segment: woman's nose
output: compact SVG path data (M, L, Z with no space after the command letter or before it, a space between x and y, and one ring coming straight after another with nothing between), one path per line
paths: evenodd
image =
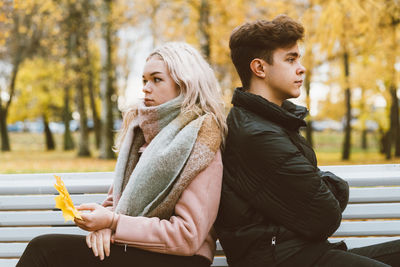
M147 83L143 85L142 91L145 93L150 93L151 91L151 86L150 88L148 81Z

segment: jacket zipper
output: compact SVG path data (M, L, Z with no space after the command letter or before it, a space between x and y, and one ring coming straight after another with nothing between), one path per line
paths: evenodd
M276 256L275 252L277 240L277 236L279 236L280 232L280 227L274 227L274 233L271 239L272 253L273 260L276 266L277 262Z

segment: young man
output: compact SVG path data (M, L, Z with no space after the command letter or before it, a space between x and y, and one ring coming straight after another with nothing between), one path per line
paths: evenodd
M301 64L298 43L303 37L304 31L303 26L286 16L282 15L271 21L262 20L241 25L233 31L230 40L231 57L244 87L236 89L232 100L233 106L228 117L228 134L223 158L224 170L222 196L216 227L222 245L230 265L235 267L282 266L383 266L400 266L400 242L396 241L380 245L348 251L344 242L332 243L326 241L340 225L343 211L347 205L349 192L347 182L329 172L323 172L318 169L316 156L313 150L299 133L299 128L306 125L304 118L308 111L303 107L297 106L286 100L299 96L305 70Z

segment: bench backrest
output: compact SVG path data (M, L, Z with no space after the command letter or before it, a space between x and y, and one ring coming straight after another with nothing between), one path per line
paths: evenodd
M321 167L322 170L328 170L347 180L351 186L350 197L350 202L343 215L343 221L340 227L331 239L332 241L346 239L348 246L353 247L368 245L400 238L400 165L371 165L329 166ZM10 175L0 175L0 266L14 266L18 258L26 247L27 242L37 235L48 233L60 233L85 234L85 232L74 226L71 222L65 223L60 211L54 208L54 198L57 193L53 186L55 182L53 174L14 174ZM105 199L107 191L113 179L113 172L106 172L102 173L68 173L58 174L64 181L76 205L85 202L95 202L100 203ZM218 255L215 259L213 266L227 266L222 250L218 243Z

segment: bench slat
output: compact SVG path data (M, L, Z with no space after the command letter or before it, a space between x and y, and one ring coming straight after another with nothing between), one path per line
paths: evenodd
M55 195L23 195L21 196L0 196L0 210L19 210L42 209L50 209L54 208L54 199ZM392 187L390 188L352 188L350 192L350 202L389 202L400 201L400 187ZM91 202L101 203L106 198L106 194L91 194L71 195L73 201L77 204ZM350 204L345 212L345 216L349 214ZM396 210L396 207L392 208Z
M211 266L215 267L219 267L228 266L227 261L225 256L218 256L214 257L214 260L212 265Z
M52 225L58 225L62 226L75 224L71 221L65 222L61 211L10 211L10 212L6 211L4 212L0 212L0 226L29 226Z
M40 225L66 225L60 211L0 211L0 225L5 226L17 226ZM400 203L387 203L383 204L357 204L349 205L343 214L343 219L366 218L400 218Z
M382 187L378 188L377 187L373 188L350 188L350 194L349 203L366 203L393 202L400 202L400 187Z
M0 210L22 210L45 209L55 209L55 201L54 199L56 195L33 195L11 196L0 196ZM71 198L75 205L78 205L82 203L102 203L106 199L107 195L105 194L82 194L78 195L71 195Z
M76 179L80 180L93 179L97 180L102 179L112 179L114 174L113 172L81 172L83 173L75 172L72 172L68 173L45 173L23 174L0 174L0 181L3 180L11 179L11 180L15 179L22 180L32 180L47 179L55 181L54 175L60 176L63 180L63 181Z
M336 166L320 166L320 169L326 171L330 171L334 173L338 176L345 179L349 184L351 186L400 186L400 164L380 164L378 165L358 165Z
M400 218L400 203L379 203L377 204L352 204L348 205L343 213L343 219L373 219L396 218Z
M11 175L0 175L0 195L13 195L36 194L54 194L57 192L54 187L55 180L52 174L15 174ZM70 193L104 193L108 191L113 179L113 172L97 172L95 173L68 173L60 174Z
M54 195L27 195L1 196L0 194L0 210L18 210L41 209L50 209L54 208ZM400 187L391 187L387 188L381 187L383 188L351 188L350 193L350 203L355 202L361 203L364 202L400 202ZM71 195L72 199L75 203L93 202L100 203L106 198L106 194L91 194Z
M0 267L15 267L18 261L18 259L0 259Z
M75 226L69 227L0 227L0 242L13 242L15 241L20 242L27 242L37 236L45 234L67 234L86 235L87 232Z
M28 184L24 181L16 180L14 181L4 181L0 183L0 195L9 195L14 194L18 195L31 194L56 194L57 192L53 186L52 181L46 180L41 180L33 181ZM73 181L65 182L68 190L71 194L76 193L80 194L85 193L103 193L107 191L111 182L110 180L97 180L83 181L75 180Z
M368 246L391 241L398 240L400 237L396 236L398 237L361 237L341 238L330 238L329 241L332 242L338 242L342 240L344 240L345 241L348 248L349 249L361 247Z
M5 257L11 258L20 257L25 249L28 243L0 243L0 257L7 258Z
M388 235L386 236L393 235L400 235L400 220L392 220L388 221L348 221L342 222L338 230L334 234L334 236L371 236Z

